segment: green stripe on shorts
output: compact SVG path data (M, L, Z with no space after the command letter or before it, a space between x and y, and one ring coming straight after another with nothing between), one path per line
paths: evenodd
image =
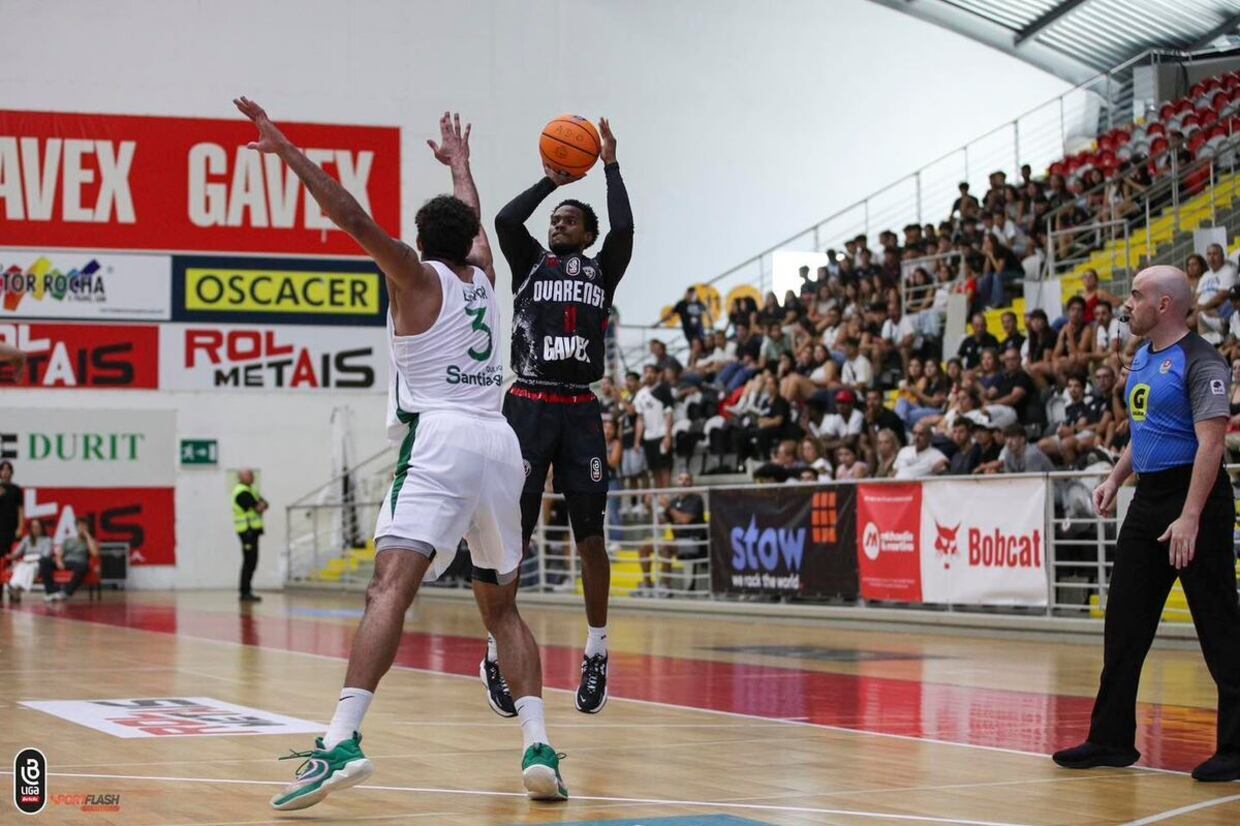
M398 409L397 414L399 420L408 424L409 429L400 447L390 502L391 512L393 516L400 491L406 479L412 450L415 442L419 418L417 413L410 414Z

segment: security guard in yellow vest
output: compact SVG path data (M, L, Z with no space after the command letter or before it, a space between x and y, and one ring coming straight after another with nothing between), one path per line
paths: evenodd
M240 578L240 600L244 602L258 602L262 599L251 591L251 581L258 562L258 541L263 532L263 524L262 513L268 509L269 505L253 487L254 479L253 470L243 468L238 475L238 483L232 491L232 504L234 527L240 539L243 556L243 562Z

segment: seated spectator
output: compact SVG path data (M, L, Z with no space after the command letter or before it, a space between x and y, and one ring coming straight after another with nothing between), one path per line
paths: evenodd
M77 518L76 523L76 534L66 539L59 549L54 549L52 555L40 557L39 562L40 573L45 589L44 601L62 601L72 596L80 586L89 571L91 560L100 557L100 549L97 541L91 534L89 521L85 518ZM72 571L73 577L63 591L55 581L53 571L64 570Z
M826 414L816 432L810 433L822 441L823 449L829 453L841 446L848 446L854 453L859 452L861 438L864 431L864 417L861 411L856 408L856 396L851 389L841 389L835 393L834 399L837 412Z
M987 348L982 351L980 364L976 373L976 379L986 399L992 398L992 391L998 383L1001 375L999 365L998 353L996 349Z
M985 259L978 287L980 296L986 307L1001 307L1007 304L1007 288L1024 278L1024 269L1019 257L992 234L988 233L983 239L981 248Z
M754 297L746 295L735 298L730 306L728 322L734 331L742 325L751 329L755 323L759 309Z
M835 480L845 480L864 479L869 477L869 467L865 462L859 461L857 453L851 448L844 444L835 449Z
M823 455L822 448L818 440L807 435L801 440L799 457L802 465L814 472L816 478L826 480L833 478L833 469L829 460Z
M1228 299L1230 289L1237 283L1237 268L1227 260L1222 247L1217 244L1211 244L1207 249L1206 259L1207 267L1197 285L1197 299L1198 331L1209 342L1216 345L1222 342L1226 331L1231 309Z
M981 213L981 206L977 199L969 194L969 182L961 182L958 186L959 196L952 204L950 216L954 218L958 217L962 219L969 218L976 218Z
M713 326L713 321L709 316L709 311L706 304L702 302L698 296L696 287L687 288L683 298L673 306L667 314L659 320L659 324L664 323L674 315L678 315L687 344L696 340L701 339L707 326Z
M719 373L719 380L727 394L748 383L758 371L762 342L761 337L752 334L748 326L742 324L737 326L735 347L736 361L724 366Z
M878 340L878 345L875 349L878 356L877 363L881 369L888 366L889 359L893 354L898 356L901 374L907 373L908 364L914 353L921 349L922 343L913 319L903 314L898 300L888 300L886 307L886 317L883 322Z
M841 382L844 386L853 388L859 391L863 391L873 383L874 377L873 368L869 359L862 354L860 348L860 340L856 338L848 338L843 343L845 359L841 369Z
M1089 268L1083 274L1083 290L1082 297L1085 302L1085 320L1088 324L1097 322L1096 310L1099 302L1107 302L1112 308L1123 303L1124 299L1100 288L1098 274L1095 269Z
M899 383L895 412L910 427L923 418L940 415L943 413L951 383L947 376L941 372L937 359L928 358L924 362L910 361L909 377ZM959 369L959 361L953 360L954 365ZM914 364L923 365L914 370Z
M829 355L824 344L818 343L808 350L811 354L809 362L805 365L809 371L803 375L799 370L781 379L780 392L790 402L806 402L815 394L822 391L837 389L841 387L839 368Z
M1057 432L1039 441L1038 446L1050 459L1059 461L1064 467L1071 468L1075 467L1079 455L1086 453L1101 442L1100 434L1106 431L1111 424L1109 398L1087 396L1084 378L1074 375L1067 378L1067 389L1069 401L1064 410L1063 419L1051 422Z
M982 449L973 439L974 424L970 418L960 417L953 424L951 431L951 439L956 449L949 462L947 475L969 475L980 463Z
M635 596L652 593L656 587L651 575L651 556L657 560L659 568L658 576L660 580L674 558L682 561L704 559L708 554L709 540L704 501L698 493L688 489L693 486L693 476L687 471L682 471L676 478L677 493L659 496L659 505L662 510L662 519L673 537L669 540L661 537L639 548L639 559L642 572L642 581Z
M768 411L757 420L757 442L760 459L770 455L775 445L790 438L793 434L799 437L796 425L792 421L790 404L779 392L778 384L774 375L767 373L764 377L763 393L770 397L770 406ZM796 449L794 440L792 454L795 460Z
M897 467L897 459L901 449L900 444L894 431L884 428L877 431L874 437L874 458L871 464L871 474L872 478L882 479L895 478Z
M987 331L986 319L983 313L977 312L971 316L971 326L972 334L961 341L958 350L958 355L964 368L969 369L977 368L980 364L982 351L988 348L998 350L1000 345L995 337Z
M1229 298L1233 311L1229 319L1228 328L1228 333L1220 349L1221 354L1230 362L1234 362L1240 358L1240 284L1231 287L1228 292Z
M905 425L901 417L884 405L885 392L876 388L870 388L866 393L865 401L864 420L865 452L868 458L872 457L874 444L878 433L884 429L891 430L896 437L896 448L905 444Z
M1105 364L1117 369L1121 363L1121 357L1132 336L1127 324L1121 323L1114 315L1112 302L1103 299L1096 302L1095 309L1096 346L1091 359L1094 365Z
M999 349L1003 351L1010 349L1015 349L1018 355L1025 342L1025 336L1020 333L1016 314L1011 311L1005 311L1000 318L1004 333L1004 337L1000 344Z
M669 354L665 345L661 340L656 338L649 341L649 350L651 358L651 364L661 373L670 365L674 365L683 371L683 367L677 359Z
M790 343L784 334L782 324L777 321L770 323L767 327L767 335L761 345L759 360L759 366L764 369L768 367L774 367L784 353L791 353L792 349Z
M931 444L933 433L933 427L923 420L913 427L913 443L900 449L895 460L895 479L913 479L942 474L947 470L949 462L946 456Z
M757 311L756 320L756 328L764 330L768 330L771 324L781 323L785 315L779 304L778 299L773 291L768 291L765 296L763 306Z
M1011 424L1004 430L1005 444L997 461L985 464L994 468L991 472L1012 473L1045 473L1054 471L1054 466L1046 455L1037 447L1027 443L1027 434L1020 424Z
M1019 351L1007 348L1003 352L1002 361L1003 369L995 383L985 391L986 406L1000 406L1011 409L1015 420L1028 425L1033 418L1031 408L1038 398L1033 380L1022 367Z
M1034 381L1036 387L1042 389L1055 383L1055 373L1053 359L1053 354L1057 346L1058 334L1050 325L1046 313L1040 309L1035 309L1028 315L1028 335L1021 348L1022 365Z
M755 470L754 477L756 481L781 483L789 481L799 481L801 473L807 467L799 460L798 446L796 441L789 439L780 442L770 462L762 465Z
M32 590L36 575L42 570L42 560L53 558L53 548L51 540L47 535L43 522L37 519L29 519L27 525L27 531L16 549L4 557L13 566L7 588L11 602L20 601L21 592Z
M1067 375L1088 373L1098 336L1092 325L1085 321L1085 301L1080 295L1071 297L1067 303L1067 323L1060 329L1054 351L1052 355L1056 384L1062 386L1066 381Z
M707 381L722 380L720 374L725 367L737 361L737 342L729 342L724 331L716 331L710 336L713 348L696 363L697 372Z

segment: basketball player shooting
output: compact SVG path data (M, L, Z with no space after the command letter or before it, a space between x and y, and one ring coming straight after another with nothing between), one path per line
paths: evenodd
M243 97L233 102L260 130L252 149L277 155L294 171L328 217L371 255L384 273L390 308L387 321L390 364L387 425L389 438L401 444L395 476L379 514L375 534L375 571L367 590L365 611L352 645L344 686L327 732L309 750L288 755L303 760L295 781L270 800L275 810L309 808L331 793L364 781L374 770L360 748L360 726L380 680L394 662L406 612L423 580L434 580L451 563L462 535L467 537L472 556L474 596L514 693L524 739L523 783L531 799L567 799L558 768L559 755L548 744L541 697L541 668L536 641L516 610L514 586L522 552L518 504L524 470L518 441L500 412L503 364L493 337L500 322L490 250L479 217L479 203L469 166L468 125L462 134L459 119L445 113L440 122L442 143L430 147L452 172L454 195L433 197L418 210L416 251L381 228L346 190L278 131L261 107Z
M505 206L495 217L498 242L513 274L514 316L512 335L512 367L517 377L504 400L503 412L520 440L526 475L521 501L523 541L526 549L537 522L548 467L553 468L556 487L564 495L582 566L588 633L575 705L580 712L601 712L607 698L607 654L606 637L610 568L603 537L608 468L599 402L588 385L602 378L605 370L605 333L614 293L631 259L634 229L630 205L616 158L616 140L606 119L599 119L610 228L596 257L585 253L599 238L599 220L590 205L574 199L562 200L552 212L546 249L526 230L525 223L551 192L580 178L544 164L545 177ZM517 713L505 678L510 675L497 659L494 638L480 667L491 707L503 717Z

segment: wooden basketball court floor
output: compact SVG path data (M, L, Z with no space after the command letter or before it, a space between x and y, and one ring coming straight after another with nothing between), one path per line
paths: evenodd
M527 801L519 784L520 727L490 712L477 676L481 625L470 603L420 596L411 612L396 666L381 686L364 727L365 749L377 768L371 780L299 813L273 813L266 800L290 778L299 761L276 761L287 749L307 749L314 735L157 736L126 739L21 704L30 701L201 697L325 724L333 709L362 600L361 594L272 594L253 608L238 607L234 595L217 592L130 593L50 605L31 598L0 611L0 822L20 822L12 797L12 759L23 747L36 746L48 757L50 805L31 822L156 824L399 823L454 824L600 823L732 826L739 824L1240 824L1240 784L1198 785L1185 774L1214 747L1214 689L1196 648L1154 650L1145 670L1139 709L1141 764L1133 769L1071 772L1056 768L1045 755L1084 736L1100 661L1100 644L863 630L842 622L678 616L615 610L610 621L611 698L602 715L585 716L572 708L585 620L580 609L525 606L522 610L543 647L548 723L573 798L557 805ZM83 795L120 795L111 811L82 811Z

